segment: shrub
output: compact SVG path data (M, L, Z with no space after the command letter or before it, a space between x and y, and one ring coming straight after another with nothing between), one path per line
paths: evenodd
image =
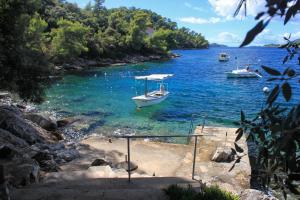
M201 192L196 192L189 184L188 188L184 188L177 185L171 185L166 189L164 190L166 194L169 198L171 200L238 200L239 198L238 196L231 193L223 190L216 186L205 187Z

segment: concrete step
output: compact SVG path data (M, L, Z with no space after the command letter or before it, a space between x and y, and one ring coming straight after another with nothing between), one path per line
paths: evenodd
M53 172L45 175L45 176L43 180L44 183L57 182L69 181L78 180L94 179L101 178L127 178L128 174L126 170L124 169L116 169L112 170L109 166L94 166L96 167L91 167L87 170L67 171ZM150 177L149 175L145 174L140 174L133 172L131 172L131 177Z
M185 178L167 177L153 177L149 178L134 178L129 183L127 178L112 178L90 179L68 181L47 183L33 185L19 189L14 189L12 192L12 200L93 200L97 199L110 200L129 200L133 199L137 200L141 199L150 200L164 199L166 198L162 189L167 187L172 184L176 184L184 186L191 185L196 188L201 185L197 182Z

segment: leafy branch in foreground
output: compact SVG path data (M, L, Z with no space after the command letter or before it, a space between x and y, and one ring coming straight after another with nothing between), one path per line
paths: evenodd
M277 102L280 92L286 102L291 102L293 90L291 84L296 82L292 81L299 76L294 69L288 67L282 72L267 66L262 66L264 71L272 77L267 80L277 82L267 98L265 107L257 115L253 120L247 120L243 111L241 113L240 128L236 131L237 135L236 140L239 140L244 134L247 138L247 142L254 142L258 148L258 158L255 165L258 174L252 174L264 190L275 189L280 189L286 199L289 193L291 194L300 195L299 180L300 182L300 103L292 107L281 107ZM235 144L236 151L240 151L240 147ZM237 164L235 162L230 170ZM239 156L236 161L239 162Z
M280 18L284 19L284 25L286 24L298 14L299 14L300 10L300 0L270 0L266 0L266 6L267 10L263 12L258 13L256 17L255 16L255 20L260 20L247 34L244 40L240 46L241 47L245 46L251 43L259 33L261 33L268 25L271 20L276 17L280 17ZM237 16L240 12L244 5L245 16L247 13L246 14L247 7L247 2L249 1L253 1L255 4L255 0L244 0L240 0L237 8L233 16Z
M257 159L255 159L254 170L252 170L252 176L264 191L277 190L281 190L284 198L294 195L300 195L300 106L299 101L296 101L296 105L292 106L291 101L294 97L293 94L299 87L300 80L298 79L299 75L296 68L291 67L287 67L282 70L278 70L268 66L262 66L262 68L270 77L267 81L275 82L274 87L269 94L266 100L266 103L262 109L255 118L250 120L246 119L245 114L241 112L240 128L237 131L237 140L245 134L247 142L253 142L257 147ZM242 41L241 47L245 46L251 43L259 33L263 30L276 15L284 19L284 24L286 24L300 12L300 0L292 0L288 1L282 0L278 0L272 1L266 0L266 5L267 11L258 13L255 19L260 20L256 26L248 32L243 42ZM287 55L283 58L282 65L296 58L300 66L299 40L291 40L291 36L283 38L287 42L279 48L287 49ZM246 5L247 0L241 0L235 13L236 16L245 4ZM282 94L284 100L289 106L282 107L278 98ZM235 150L238 151L240 147L235 145ZM235 167L235 163L230 170ZM236 161L239 162L239 156Z

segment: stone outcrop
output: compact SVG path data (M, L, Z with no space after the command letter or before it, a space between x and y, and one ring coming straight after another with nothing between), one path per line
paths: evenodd
M0 136L1 134L0 140L0 144L9 144L9 143L16 146L23 147L28 147L29 145L26 141L21 138L17 137L11 133L5 130L0 128Z
M267 195L261 191L252 189L247 189L243 191L240 195L240 200L277 200L277 198L270 196Z
M45 115L35 113L31 113L26 115L26 119L27 119L35 123L44 129L50 131L55 131L57 129L57 125L56 121L53 120L49 117Z
M48 131L44 129L52 130L56 130L56 122L48 118L41 115L29 113L23 113L26 111L15 106L2 105L0 108L0 163L4 170L4 174L8 184L17 187L26 185L32 183L37 183L41 178L41 171L48 172L58 172L60 169L58 164L68 162L79 157L79 154L76 148L76 145L62 142L58 143L56 142L58 137L59 132Z
M234 160L234 156L235 157L233 152L231 148L225 147L218 147L212 157L211 160L217 162L230 162Z
M57 120L56 124L57 122L57 127L63 127L73 122L69 119L66 118L64 119Z
M18 137L24 140L29 144L33 144L37 142L45 142L45 138L44 138L40 135L48 135L44 133L40 134L39 130L23 118L23 114L16 108L12 106L1 106L0 109L0 128L10 132L11 133L17 137Z
M93 166L88 168L87 172L93 174L94 176L103 177L114 177L115 175L114 170L113 172L112 168L108 165L104 166Z
M1 156L0 159L2 165L4 169L4 173L8 178L8 182L14 186L20 186L26 185L30 183L36 183L40 180L39 179L40 168L37 162L29 157L28 155L23 153L22 149L14 146L10 144L5 144L0 147Z
M0 147L0 159L10 159L14 157L18 154L18 152L14 147L13 145L9 144L2 144Z
M53 155L48 151L40 151L36 153L32 158L38 162L42 170L49 172L54 172L59 170L59 166L58 165L54 160Z
M91 166L104 166L112 164L111 163L103 159L95 159L91 164Z
M127 171L129 170L128 167L128 162L126 161L122 161L124 162L120 162L113 165L114 168L119 169L125 169ZM134 171L134 170L138 169L138 165L134 164L136 163L130 162L130 167L130 171Z

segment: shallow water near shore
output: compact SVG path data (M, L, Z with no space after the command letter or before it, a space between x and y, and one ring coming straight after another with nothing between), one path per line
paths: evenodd
M272 88L272 83L267 82L268 77L265 76L261 79L227 79L224 73L236 68L236 63L243 64L254 64L250 68L262 70L259 66L263 64L280 69L282 60L286 53L284 50L273 48L212 48L201 50L185 50L173 51L183 56L178 58L162 62L153 62L115 67L97 68L74 74L67 75L61 80L52 85L47 91L47 99L39 108L43 110L52 110L62 117L80 115L86 123L82 130L83 134L97 133L106 135L117 134L139 134L162 135L188 134L192 114L195 114L195 125L200 124L205 117L206 124L217 126L233 126L233 122L240 119L240 110L244 110L247 116L252 116L259 111L265 97L261 89L266 86ZM143 93L144 85L143 81L135 81L133 76L142 75L148 75L155 73L171 73L175 76L167 81L170 94L169 98L160 104L140 109L137 109L131 98ZM227 52L231 57L229 62L221 63L217 60L219 52ZM300 94L295 92L291 105L299 100ZM149 83L149 90L158 88L156 83ZM295 61L285 65L293 66ZM233 58L237 57L237 61Z

